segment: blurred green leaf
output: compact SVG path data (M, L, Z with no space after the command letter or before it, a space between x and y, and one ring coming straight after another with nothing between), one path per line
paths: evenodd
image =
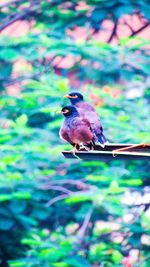
M66 159L62 156L61 151L71 149L70 145L61 141L59 137L59 128L63 121L56 113L61 107L70 104L69 100L63 98L64 94L73 91L80 91L84 96L86 101L91 103L96 108L99 115L104 129L104 133L111 143L150 143L150 120L149 65L150 65L148 32L149 8L149 1L114 0L63 1L23 1L4 2L1 7L0 66L0 158L0 265L14 267L53 267L114 266L122 266L122 260L137 250L137 264L148 267L149 221L148 215L149 183L149 162L132 161L121 161L118 156L112 161L108 162L72 160ZM138 27L146 29L138 33Z

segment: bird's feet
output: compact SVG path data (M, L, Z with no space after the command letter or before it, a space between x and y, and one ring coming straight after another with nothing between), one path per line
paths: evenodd
M80 144L80 148L78 149L82 150L80 149L85 149L87 151L91 150L90 149L90 148L86 146L82 143Z
M75 147L70 151L75 157L77 152L78 151L76 147Z
M78 159L80 158L75 154L77 153L79 149L79 145L77 144L75 144L74 148L70 151L73 155L75 157Z

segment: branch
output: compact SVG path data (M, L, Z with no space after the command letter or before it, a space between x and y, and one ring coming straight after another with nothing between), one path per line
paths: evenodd
M129 30L130 29L132 33L132 35L134 31L130 24L124 19L124 23L127 27L128 25Z
M74 185L81 189L87 189L91 187L91 185L85 183L80 180L72 180L67 179L63 180L51 181L49 185L48 183L47 186L51 185L52 184L67 184Z
M142 31L150 25L150 22L147 22L147 23L137 30L133 32L130 36L131 37L132 37L136 35Z
M114 23L114 26L111 34L107 42L108 43L110 43L115 36L117 36L117 32L116 34L117 30L117 27L118 21L117 19Z
M15 22L22 19L22 20L26 18L30 13L30 16L33 12L37 11L40 7L40 6L35 4L34 6L30 6L29 8L23 9L25 10L21 13L14 15L14 17L7 21L3 24L0 26L0 32Z
M57 196L53 198L49 201L47 202L45 206L48 207L52 205L58 201L65 199L71 196L77 196L79 193L79 191L74 192L70 191L69 193ZM90 192L88 191L84 190L86 191L81 191L82 193L87 194Z
M48 69L47 66L43 66L46 67L42 70L38 72L30 74L26 74L18 77L16 78L8 78L5 80L4 78L0 78L0 82L3 82L5 86L11 85L13 84L20 83L25 80L32 79L38 79L39 81L39 77L40 77L45 74L49 72L51 70L49 66L48 65ZM56 57L55 55L52 60Z
M14 1L10 1L0 4L0 8L8 7L9 6L15 4L22 4L22 3L26 1L24 0L12 0Z
M0 31L2 31L9 26L15 22L21 19L24 19L26 14L26 12L25 12L18 14L13 18L6 22L2 25L0 27Z
M137 207L138 208L143 206L144 210L143 208L144 213L150 206L150 203L139 203L141 204L136 204L132 205L132 208L136 208Z
M1 81L3 82L5 86L7 86L22 82L22 81L30 79L37 79L43 75L43 73L41 72L37 72L37 73L30 75L19 76L18 78L8 78L7 80L1 79L0 80Z
M62 195L56 197L52 199L48 202L46 203L46 207L49 207L55 203L59 201L67 198L69 196L66 194Z
M31 4L30 5L29 7L24 9L21 14L19 9L20 12L16 14L14 14L13 18L11 18L6 17L6 23L5 21L3 25L1 22L2 25L0 27L0 31L4 30L6 28L15 22L22 19L27 19L27 17L30 13L30 15L34 12L38 10L36 9L41 9L40 1L38 0L36 0L30 3L30 1L27 1ZM8 5L15 4L21 4L26 1L22 0L13 0L15 1L8 2L1 5L0 8L7 7ZM53 6L57 6L58 4L58 2L56 1L52 1L50 2L49 3L49 8L51 8ZM64 0L63 3L68 1L66 0ZM12 17L12 15L10 16Z
M38 187L44 190L49 190L60 191L64 193L69 194L73 192L69 190L62 186L54 186L56 185L52 186L54 185L50 185L48 186L42 186Z
M90 220L93 212L93 206L92 209L91 207L85 217L84 221L81 227L78 232L77 237L78 239L82 240L85 235L87 229L89 225Z

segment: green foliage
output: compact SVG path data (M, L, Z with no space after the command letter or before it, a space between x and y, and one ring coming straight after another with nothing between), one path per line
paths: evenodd
M127 143L150 142L150 124L149 113L150 88L148 84L149 66L148 41L136 36L132 36L118 40L119 45L113 45L98 41L93 35L86 40L79 38L71 38L66 31L77 26L85 26L88 33L91 27L96 31L100 28L104 19L109 18L114 22L124 14L130 14L138 10L148 19L150 14L148 1L104 1L85 1L88 5L81 10L77 8L78 1L72 1L70 8L59 1L35 1L30 5L30 1L17 1L11 5L1 9L2 27L11 13L13 18L24 11L26 20L32 24L28 33L19 38L5 35L0 35L0 105L1 109L0 120L0 265L14 267L72 267L123 266L123 259L132 253L135 248L140 252L135 266L147 267L149 225L148 204L144 202L144 198L148 193L150 162L121 162L117 159L107 164L103 162L84 162L76 160L65 160L61 154L62 149L70 149L69 145L63 144L58 133L62 120L55 112L67 103L62 97L73 87L69 80L76 81L86 99L96 106L105 130L105 134L111 142ZM71 67L66 68L62 63L66 56L73 56ZM19 94L12 94L12 90L16 91L19 85ZM54 60L59 61L57 65Z

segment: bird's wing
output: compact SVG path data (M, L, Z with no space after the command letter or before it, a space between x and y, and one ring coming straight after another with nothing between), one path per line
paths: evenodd
M87 127L91 129L91 125L89 121L90 120L85 119L87 118L82 118L84 119L81 119L81 124L86 126Z
M85 144L89 142L91 140L92 142L94 135L94 134L89 121L86 119L82 117L80 117L76 119L74 123L74 127L75 131L74 132L75 136Z
M85 127L91 130L91 125L89 121L89 120L84 117L81 116L75 120L74 121L74 127Z
M88 112L89 111L95 111L95 108L90 104L86 102L80 101L82 102L80 102L75 105L79 108L81 108Z
M98 114L95 109L91 104L84 102L79 102L78 107L79 112L81 115L83 117L89 121L94 134L94 141L98 141L102 145L107 143L107 139L105 137L103 133L103 128Z
M98 114L95 109L91 104L84 102L79 102L78 107L79 112L81 115L83 117L89 121L91 125L91 126L93 129L94 130L100 134L103 132L103 128Z

